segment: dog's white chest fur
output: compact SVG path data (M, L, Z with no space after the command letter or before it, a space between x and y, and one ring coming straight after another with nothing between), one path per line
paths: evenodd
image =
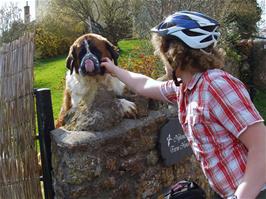
M66 89L70 92L71 96L71 104L73 108L77 107L80 102L87 93L90 92L92 96L93 96L97 88L97 86L96 79L90 78L89 80L85 77L80 77L80 75L75 74L77 73L70 74L70 71L68 71L66 77Z
M66 77L66 88L69 92L71 96L71 106L74 108L78 106L81 100L83 100L86 95L86 102L89 103L93 101L97 91L101 86L105 88L109 91L115 92L113 93L118 96L122 96L123 92L124 92L125 84L116 78L111 76L112 75L107 74L103 76L94 77L86 76L84 77L75 73L71 74L70 75L70 71L68 71ZM136 112L136 107L134 103L129 101L125 99L118 99L120 103L121 110L117 110L122 112L124 116L125 115L134 115L135 110Z

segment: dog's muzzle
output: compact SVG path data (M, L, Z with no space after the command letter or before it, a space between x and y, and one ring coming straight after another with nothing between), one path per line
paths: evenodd
M96 56L92 53L91 53L89 49L89 45L87 41L88 40L84 40L85 45L87 52L83 58L82 57L81 63L79 68L79 72L82 76L89 75L91 76L98 75L98 74L103 75L105 73L105 69L104 68L100 66L100 62Z
M82 59L79 69L79 73L84 76L87 75L92 75L90 76L99 75L97 74L103 75L105 71L104 72L104 68L100 66L100 63L98 59L95 55L90 52L89 52L85 54L85 55Z

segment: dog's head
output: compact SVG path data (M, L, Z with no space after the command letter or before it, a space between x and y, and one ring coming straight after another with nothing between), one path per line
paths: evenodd
M117 61L119 54L117 48L110 42L105 38L99 35L90 33L80 37L74 42L70 48L68 56L66 60L66 66L70 71L71 75L75 69L76 74L87 75L95 75L104 73L104 69L100 66L100 62L103 57L107 57L113 60L117 66Z

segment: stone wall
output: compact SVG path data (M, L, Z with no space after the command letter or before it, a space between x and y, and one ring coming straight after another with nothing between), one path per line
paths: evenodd
M264 89L266 89L266 39L262 40L263 39L256 39L258 40L254 40L253 56L254 72L254 84L258 87Z
M53 175L55 194L57 199L87 199L91 198L96 199L104 199L111 198L118 199L123 198L132 199L151 198L155 195L160 195L163 188L167 187L180 180L189 178L199 183L204 189L209 197L212 193L198 163L192 154L174 165L166 167L160 157L158 149L158 139L160 128L175 114L167 109L163 109L158 111L150 111L147 117L139 119L125 119L117 126L106 131L98 132L90 132L82 131L76 132L63 129L57 129L52 132L52 155Z
M252 82L253 85L258 88L265 89L266 87L266 39L257 39L253 40L241 40L237 45L239 53L241 57L241 58L240 62L234 60L233 58L227 57L226 61L225 66L223 69L228 72L234 76L239 78L243 81L248 84Z

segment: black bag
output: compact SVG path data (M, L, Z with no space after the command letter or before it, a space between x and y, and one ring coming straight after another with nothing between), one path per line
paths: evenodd
M206 199L206 195L203 189L196 184L196 183L192 181L188 181L182 180L184 181L179 181L179 182L172 186L171 186L170 190L165 193L164 194L164 199Z

